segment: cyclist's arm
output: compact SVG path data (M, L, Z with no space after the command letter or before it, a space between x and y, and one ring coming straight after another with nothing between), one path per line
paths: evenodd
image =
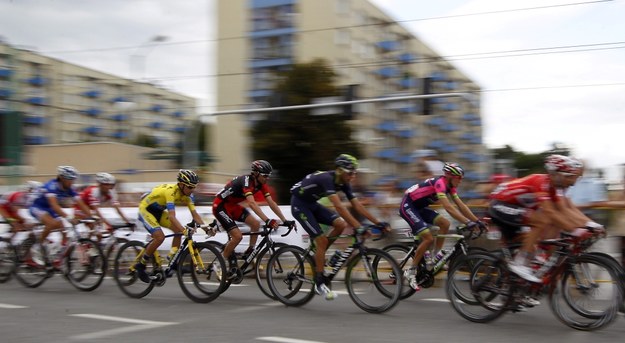
M78 196L74 198L74 200L76 204L86 215L90 215L92 212L91 208L79 197ZM100 215L99 212L98 210L98 214Z
M120 204L113 204L112 207L114 207L119 215L125 223L130 223L132 222L128 220L121 209L122 208L118 205Z
M271 196L268 196L265 198L267 203L272 210L280 219L283 223L287 220L286 219L278 205L272 198Z
M350 225L354 228L359 228L361 225L359 221L355 219L347 209L342 203L338 195L336 194L332 194L327 197L330 201L340 216Z
M464 224L469 223L470 219L464 216L449 200L446 195L444 195L439 196L439 202L440 204L451 217L460 222Z
M246 196L246 198L248 205L253 211L263 222L267 222L269 219L263 212L258 205L255 200L253 194L250 194Z
M179 233L183 232L184 228L176 216L176 213L175 206L171 206L174 208L168 208L169 219L171 224L169 229L177 233Z
M475 222L477 222L479 218L477 218L470 209L460 198L457 194L451 196L454 202L462 214L463 215L467 218Z
M196 224L203 225L205 224L202 218L199 214L195 209L191 210L190 211L191 215L193 219L193 220Z
M569 218L574 223L578 224L578 227L582 227L588 222L593 220L584 214L574 205L570 199L566 197L562 197L560 202L556 203L558 210L562 211L565 216Z
M366 218L374 224L380 224L380 221L367 210L357 198L354 198L350 200L350 202L355 210Z
M66 218L68 218L70 215L66 213L60 205L56 196L52 195L53 196L48 196L47 199L51 209L60 216ZM86 213L90 213L90 211L88 210L84 212Z
M568 231L572 231L577 228L584 225L585 222L579 224L567 217L567 215L558 210L558 208L554 202L550 200L545 200L540 202L537 210L537 214L544 216L549 224L561 230ZM534 227L533 223L529 222L530 226Z

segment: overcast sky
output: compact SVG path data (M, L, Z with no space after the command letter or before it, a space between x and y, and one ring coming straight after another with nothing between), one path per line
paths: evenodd
M490 0L372 0L376 4L474 80L482 87L485 143L494 148L508 144L521 151L532 153L548 150L553 142L561 142L573 148L575 154L595 167L609 168L609 179L620 179L620 164L625 163L625 151L620 138L625 132L625 120L622 115L625 101L625 1L539 0L512 1ZM202 113L212 111L214 67L211 63L215 35L214 0L116 0L94 1L54 0L0 0L0 36L13 45L28 47L43 54L120 76L154 80L168 88L200 99ZM147 44L156 35L167 36L167 41L151 46Z

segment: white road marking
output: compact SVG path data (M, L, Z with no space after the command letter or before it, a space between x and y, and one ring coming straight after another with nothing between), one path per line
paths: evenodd
M28 308L28 306L16 305L8 304L4 304L0 303L0 308L9 309L13 309Z
M424 301L439 302L444 302L449 303L449 300L444 298L427 298L423 299L420 300Z
M267 336L265 337L257 337L256 340L281 343L326 343L324 342L318 341L304 340L291 338L283 337L271 336Z
M279 302L275 301L277 302L270 302L262 304L258 306L254 306L238 307L234 309L228 311L228 312L233 313L237 313L248 312L258 310L264 310L268 307L272 307L283 306L283 304Z
M94 314L73 314L72 316L91 319L112 321L135 324L136 325L107 330L72 336L70 338L74 340L83 340L94 339L117 335L132 332L146 330L162 326L179 324L176 322L162 322L143 320L131 318L118 317Z

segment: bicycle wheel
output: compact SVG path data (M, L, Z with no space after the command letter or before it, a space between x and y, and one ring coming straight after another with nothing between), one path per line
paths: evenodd
M107 274L112 275L114 271L115 258L120 247L124 244L128 242L128 239L124 238L115 238L115 242L114 242L109 246L108 246L104 252L106 257L107 263Z
M583 254L569 259L566 267L558 281L552 284L549 299L551 308L558 319L566 325L579 330L593 330L601 328L613 322L617 315L619 307L623 301L619 282L618 271L613 268L610 262L599 256L587 254Z
M11 243L9 239L7 239L0 237L0 283L4 283L8 281L11 277L15 268L16 258L16 250Z
M606 262L610 263L612 267L616 270L619 277L619 286L622 294L624 298L624 301L620 304L619 308L619 312L625 313L625 269L621 266L620 262L610 255L606 253L598 252L588 252L588 254L593 255L600 256L604 258Z
M402 244L392 244L381 249L389 254L390 254L400 267L400 271L404 270L412 266L413 256L411 253L409 256L410 247ZM411 296L416 292L409 284L409 280L401 275L398 277L394 275L390 276L394 278L403 280L402 284L402 288L400 296L400 300L406 299Z
M31 288L36 288L43 284L45 280L53 275L46 266L48 259L45 247L39 242L35 242L26 249L20 248L16 246L14 251L16 256L14 274L16 279L25 286Z
M400 275L400 281L404 279L401 276L401 270L395 259L388 253L378 249L367 248L356 255L349 261L345 274L345 281L346 287L351 299L358 307L369 313L382 313L388 311L396 305L400 298L403 288L402 282L397 282L397 276Z
M178 280L181 288L185 295L195 302L202 303L207 303L215 299L221 294L225 284L225 280L222 276L222 271L226 270L226 265L220 250L213 245L206 242L194 242L193 246L198 264L195 264L188 248L181 253L177 269Z
M272 248L266 248L261 251L256 257L255 264L255 276L256 282L258 286L262 293L271 299L276 300L276 298L271 291L267 279L267 274L266 270L268 267L269 260L278 249L287 245L284 243L274 243Z
M73 286L82 291L91 291L97 288L103 281L106 271L106 259L98 243L86 238L81 238L76 243L71 245L65 258L66 274L67 279Z
M465 256L460 255L448 272L445 291L448 299L456 312L464 318L473 322L484 323L489 322L501 316L507 309L513 300L511 284L508 278L509 274L502 260L490 254L472 254Z
M139 261L144 251L145 244L139 241L130 241L120 247L116 256L114 271L113 275L121 291L128 296L132 298L141 298L150 293L155 286L154 282L146 283L140 280L134 268L135 263ZM146 273L151 274L155 267L155 262L152 260L146 267Z
M311 256L307 255L305 250L296 246L285 246L276 251L269 261L266 268L267 281L272 293L277 300L288 306L300 306L309 302L315 296L314 285L314 261Z

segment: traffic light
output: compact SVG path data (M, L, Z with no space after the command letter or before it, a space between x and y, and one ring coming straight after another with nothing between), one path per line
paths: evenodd
M344 95L345 101L351 101L356 100L357 96L356 95L356 90L358 85L348 85L345 90L345 94ZM355 113L353 104L346 104L348 105L343 105L343 113L345 120L350 120L354 119L354 115Z
M422 106L422 115L429 115L433 114L432 108L433 104L432 98L425 98L427 99L423 99ZM425 95L432 94L432 79L431 77L427 77L422 79L423 81L423 94Z

